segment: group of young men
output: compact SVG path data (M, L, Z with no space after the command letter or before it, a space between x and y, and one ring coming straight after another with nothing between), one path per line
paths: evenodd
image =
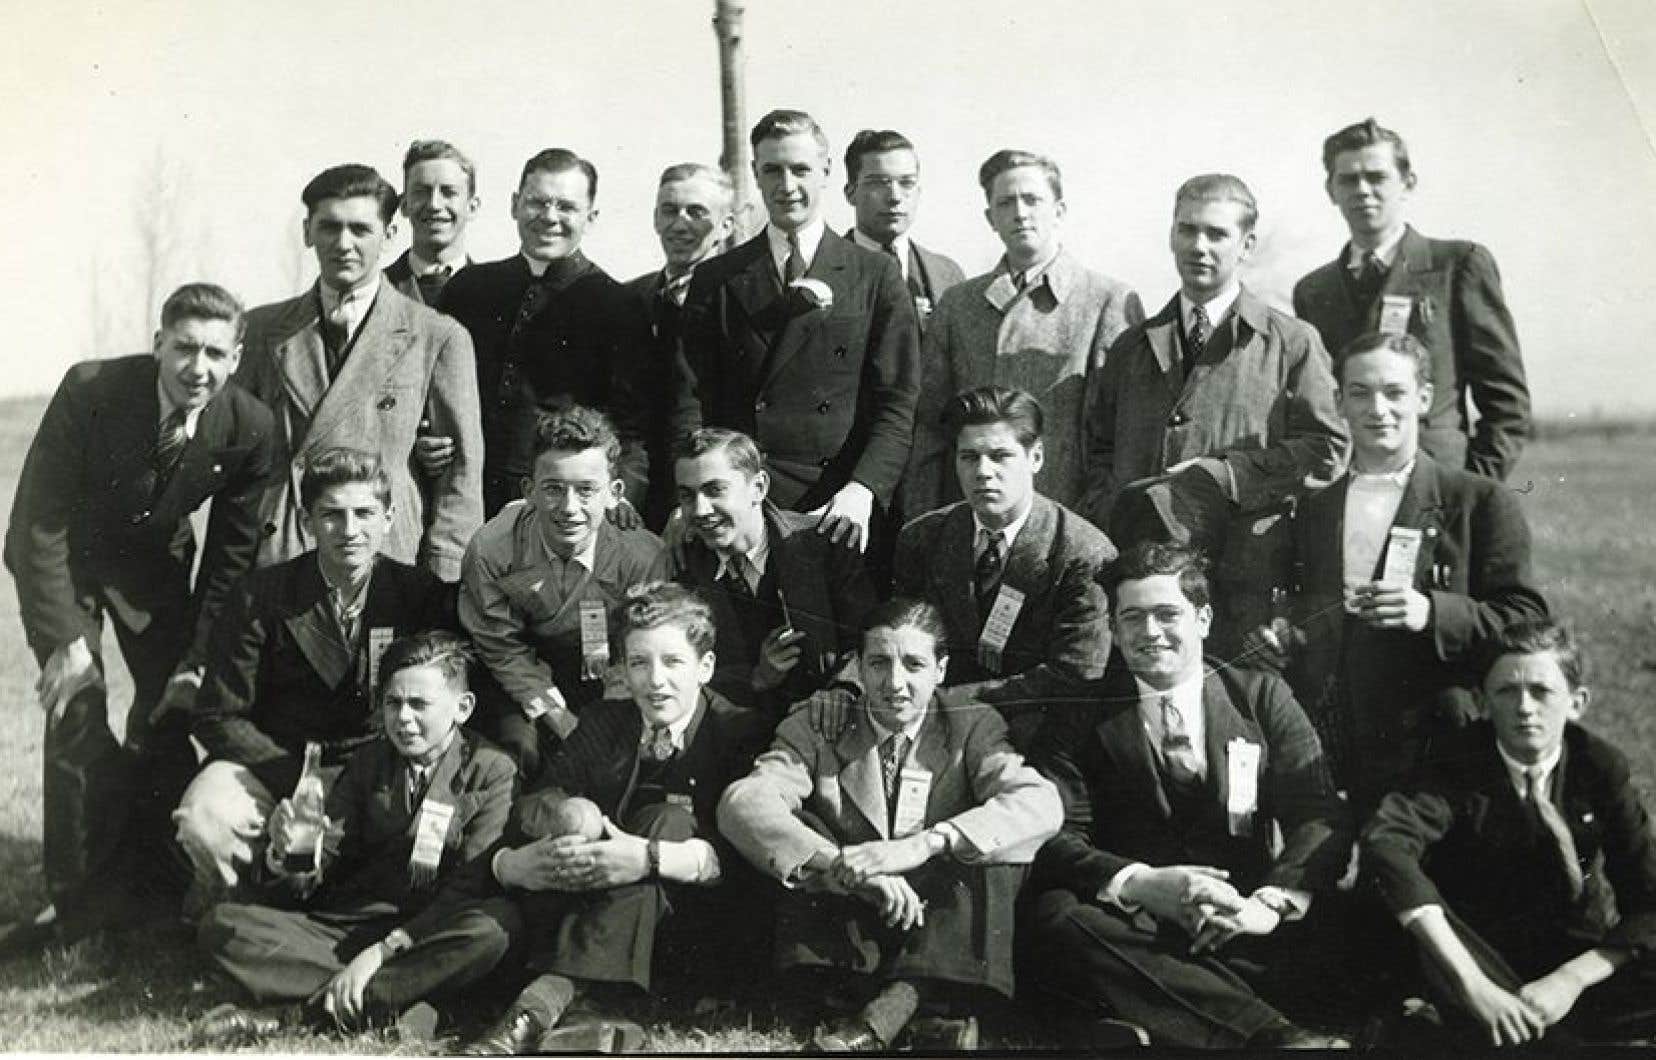
M580 252L598 194L592 163L560 148L530 158L510 203L522 250L501 262L471 263L463 236L479 205L471 162L441 140L410 147L401 194L365 165L324 170L302 192L319 282L292 300L247 311L221 287L191 283L165 302L152 354L77 364L54 395L24 466L6 543L45 711L45 864L52 909L5 936L12 951L117 925L160 903L190 919L209 958L262 1008L230 1003L201 1018L198 1041L228 1044L299 1022L391 1022L427 1034L439 1012L483 1011L466 1048L480 1054L639 1049L644 1036L615 1003L678 978L699 992L749 991L771 961L835 1011L812 1038L823 1051L977 1047L978 1015L1014 993L1054 1002L1088 1041L1228 1047L1350 1044L1336 1030L1411 996L1414 1019L1372 1027L1501 1043L1650 1034L1656 983L1656 840L1619 751L1574 724L1589 700L1580 653L1533 583L1523 511L1503 484L1527 433L1528 399L1513 325L1487 250L1419 236L1403 219L1415 175L1401 138L1367 120L1324 144L1327 190L1352 232L1346 249L1298 283L1290 317L1242 286L1258 206L1236 176L1197 175L1177 189L1169 240L1181 287L1157 315L1065 247L1059 167L1039 154L998 150L980 169L988 219L1006 253L975 279L910 238L921 181L915 147L895 131L858 133L844 155L856 227L842 238L822 223L831 167L827 139L808 114L775 110L751 132L766 228L730 250L732 187L717 169L684 163L662 173L654 218L666 265L623 286ZM100 652L107 619L135 683L124 745L111 731ZM413 230L409 252L380 268L398 210ZM187 517L211 501L200 557Z

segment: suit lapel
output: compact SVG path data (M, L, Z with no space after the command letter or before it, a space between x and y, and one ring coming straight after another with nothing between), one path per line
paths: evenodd
M776 337L762 373L761 386L768 385L803 348L822 326L831 310L812 309L787 318ZM834 292L843 292L854 288L848 277L852 267L852 257L847 242L826 228L805 277L826 283ZM784 291L782 301L785 306L791 304Z
M756 387L773 343L784 322L784 299L770 258L768 238L762 229L758 236L731 253L742 256L731 262L733 270L726 282L732 297L747 321L748 327L734 330L743 345L744 363L749 375L748 383Z
M342 641L331 611L326 585L313 554L300 576L298 599L303 609L284 618L284 622L299 649L318 676L329 688L337 690L350 673L354 654Z
M878 733L871 722L865 717L847 729L838 742L836 749L841 761L840 784L848 799L863 815L881 839L889 838L888 811L878 754ZM866 712L866 704L860 703L853 709Z
M939 536L935 565L936 588L946 616L959 615L966 619L961 628L967 632L969 641L956 647L963 650L974 650L976 637L983 620L975 598L974 583L974 523L970 506L962 501L945 516L945 522Z
M1023 592L1026 599L1038 594L1050 579L1050 569L1047 558L1052 550L1057 530L1057 516L1052 502L1036 493L1027 520L1012 544L1006 563L1003 582Z
M1417 454L1414 468L1409 479L1392 525L1396 527L1415 528L1423 530L1425 536L1435 537L1440 531L1438 525L1441 520L1442 502L1437 466L1425 452L1421 451ZM1423 541L1420 553L1430 564L1434 542ZM1377 579L1383 569L1386 550L1383 550L1374 575ZM1418 559L1414 579L1418 583L1422 568Z
M1230 790L1229 745L1232 740L1239 739L1260 745L1263 759L1264 746L1259 729L1238 712L1217 675L1209 673L1203 680L1203 702L1208 782L1207 789L1216 792L1219 807L1228 807Z
M1179 323L1178 297L1176 294L1169 304L1145 325L1145 337L1163 374L1177 377L1181 369L1182 359L1178 349L1178 339L1176 333Z
M801 660L811 673L821 673L832 665L831 655L837 648L837 638L829 635L833 612L831 603L817 590L826 584L824 573L813 566L803 548L795 540L795 534L815 531L791 530L783 525L781 513L767 500L765 513L770 539L769 563L774 565L776 588L791 627L807 634L801 645Z
M331 433L343 425L360 420L363 401L374 401L383 381L392 374L397 362L410 348L413 336L407 300L382 278L373 307L363 322L339 373L318 404L306 437L306 449L314 452L326 447Z
M1435 268L1430 245L1426 239L1409 226L1398 243L1397 254L1382 289L1383 294L1410 294L1418 288L1418 282L1414 274L1431 272Z
M1130 678L1125 681L1115 680L1106 685L1107 712L1096 728L1102 747L1120 775L1121 791L1148 793L1161 820L1171 820L1172 811L1146 730L1139 714L1137 688Z
M276 345L273 354L278 364L284 387L292 404L304 417L310 417L329 389L325 351L320 329L320 298L317 286L313 285L306 294L291 301L288 310L275 332L285 335Z

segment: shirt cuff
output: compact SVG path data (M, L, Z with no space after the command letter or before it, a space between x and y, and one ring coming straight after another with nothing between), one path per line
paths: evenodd
M950 821L942 821L932 826L932 829L942 834L947 842L946 852L954 859L964 864L969 864L983 859L984 854L965 834L960 828Z
M1251 896L1277 913L1283 922L1293 922L1304 918L1309 913L1314 895L1305 890L1267 885L1259 888Z
M708 841L697 837L682 841L660 841L659 846L660 860L659 869L661 878L674 882L709 885L717 883L722 875L720 862L716 850Z
M827 870L813 870L808 866L818 853L825 855L830 865L838 855L838 848L825 844L810 855L789 873L782 881L784 887L795 888L805 885Z
M491 859L490 864L490 873L495 882L505 888L507 885L500 875L500 869L501 859L510 852L508 849L503 849L496 852Z
M1124 901L1121 896L1122 890L1131 879L1148 870L1149 866L1143 863L1133 863L1119 870L1098 893L1098 901L1103 904L1113 905L1129 915L1138 913L1141 907L1135 903Z
M1406 930L1415 922L1427 917L1445 918L1445 912L1442 906L1434 903L1415 907L1397 913L1398 924Z

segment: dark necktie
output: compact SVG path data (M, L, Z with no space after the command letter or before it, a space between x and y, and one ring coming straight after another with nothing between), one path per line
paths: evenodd
M407 771L407 788L409 807L418 807L426 791L430 777L431 771L430 766L425 768L410 766Z
M452 266L444 264L436 267L416 278L416 283L422 299L428 305L435 305L440 298L443 291L454 270Z
M881 745L880 760L882 776L888 807L894 810L896 802L902 766L907 750L909 740L907 736L901 733L896 733L886 738Z
M188 409L181 406L173 410L160 424L152 464L156 479L156 492L163 490L177 467L189 439L186 428Z
M665 724L653 724L650 728L648 735L641 752L644 761L657 764L668 762L673 758L675 751L669 726Z
M926 299L926 293L915 268L908 271L906 278L906 285L912 301ZM894 242L881 244L883 250L897 262L901 274L903 263L902 258Z
M348 318L346 312L347 301L341 297L332 310L325 311L321 324L329 380L336 378L347 354L350 340Z
M744 556L737 554L730 557L727 561L726 569L721 579L731 594L742 598L753 599L756 595L746 576L747 560Z
M1562 814L1554 804L1541 780L1541 768L1535 767L1525 772L1526 800L1537 816L1541 824L1551 835L1570 884L1572 899L1579 898L1584 888L1584 878L1576 845Z
M986 606L998 587L1004 572L1003 532L998 531L988 532L987 542L976 563L974 571L974 590L981 610Z
M664 279L661 291L661 298L676 307L683 307L691 280L691 272L686 272L681 275Z
M1388 272L1387 268L1374 253L1365 251L1361 264L1354 277L1354 283L1362 305L1367 306L1378 296L1385 282Z
M1186 721L1172 697L1164 695L1160 699L1162 727L1161 752L1169 778L1177 787L1186 788L1199 784L1204 776L1194 748Z
M798 232L790 232L787 237L789 253L785 261L783 278L785 285L791 285L802 277L806 271L806 266L798 239Z
M1191 323L1186 335L1186 344L1184 360L1184 373L1187 379L1204 355L1213 329L1204 307L1198 305L1193 310Z

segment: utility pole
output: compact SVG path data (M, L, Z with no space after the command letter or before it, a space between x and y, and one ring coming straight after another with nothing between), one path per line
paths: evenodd
M750 162L745 111L744 72L742 45L744 8L741 0L715 0L714 28L719 45L722 114L722 146L720 165L729 177L735 191L734 203L735 229L732 236L733 242L741 242L760 226L754 222L755 208L751 191Z

